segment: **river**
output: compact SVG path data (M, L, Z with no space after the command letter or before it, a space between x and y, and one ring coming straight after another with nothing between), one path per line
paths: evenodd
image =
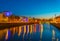
M13 27L9 29L0 30L0 41L60 41L60 36L59 36L60 34L60 30L53 26L53 25L46 23L42 24L38 24L26 25L17 27Z

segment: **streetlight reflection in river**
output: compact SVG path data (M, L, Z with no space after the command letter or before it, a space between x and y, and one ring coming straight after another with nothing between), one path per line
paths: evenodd
M40 29L41 33L40 38L42 39L43 28L43 24L40 24Z
M21 33L21 26L19 26L19 30L18 35L19 37Z
M24 35L26 32L26 25L24 25Z
M36 24L35 23L33 28L35 33L36 31Z
M29 30L30 34L32 34L32 25L30 25Z
M6 35L5 39L7 40L8 38L8 29Z
M55 39L55 30L53 28L52 33L52 41L56 40Z

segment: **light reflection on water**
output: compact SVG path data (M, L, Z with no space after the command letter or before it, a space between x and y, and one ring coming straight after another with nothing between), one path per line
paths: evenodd
M49 24L33 24L31 25L27 25L16 27L15 27L8 29L0 30L0 34L1 32L0 36L0 40L2 41L6 40L4 41L56 41L54 40L59 41L60 37L59 38L60 33L58 29L53 26Z

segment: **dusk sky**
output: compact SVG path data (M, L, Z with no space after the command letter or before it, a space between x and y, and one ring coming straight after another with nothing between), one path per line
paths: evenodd
M20 16L24 16L35 17L42 18L40 17L48 18L54 16L56 13L56 15L60 15L60 0L0 0L0 12L6 11L10 11L14 14Z

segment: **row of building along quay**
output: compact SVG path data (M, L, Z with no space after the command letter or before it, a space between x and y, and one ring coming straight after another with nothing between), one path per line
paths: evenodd
M60 23L60 16L56 16L52 18L47 19L41 18L43 19L39 18L41 19L37 18L31 17L20 16L17 16L8 11L3 11L5 12L0 12L0 23L3 22L1 23L6 22L7 24L7 22L11 23L11 22L15 23L13 22L41 22L39 21L44 22L56 23Z
M43 23L47 22L52 24L58 28L60 28L60 25L59 27L60 23L60 16L57 16L53 18L47 19L40 19L32 17L19 16L14 15L10 12L6 11L2 12L0 12L0 24L3 23L42 23L43 21Z
M10 13L12 12L4 11L6 12L1 12L0 15L0 23L19 23L23 22L21 23L26 22L26 23L29 22L27 23L34 22L39 22L40 20L40 19L29 17L21 16L17 16Z

